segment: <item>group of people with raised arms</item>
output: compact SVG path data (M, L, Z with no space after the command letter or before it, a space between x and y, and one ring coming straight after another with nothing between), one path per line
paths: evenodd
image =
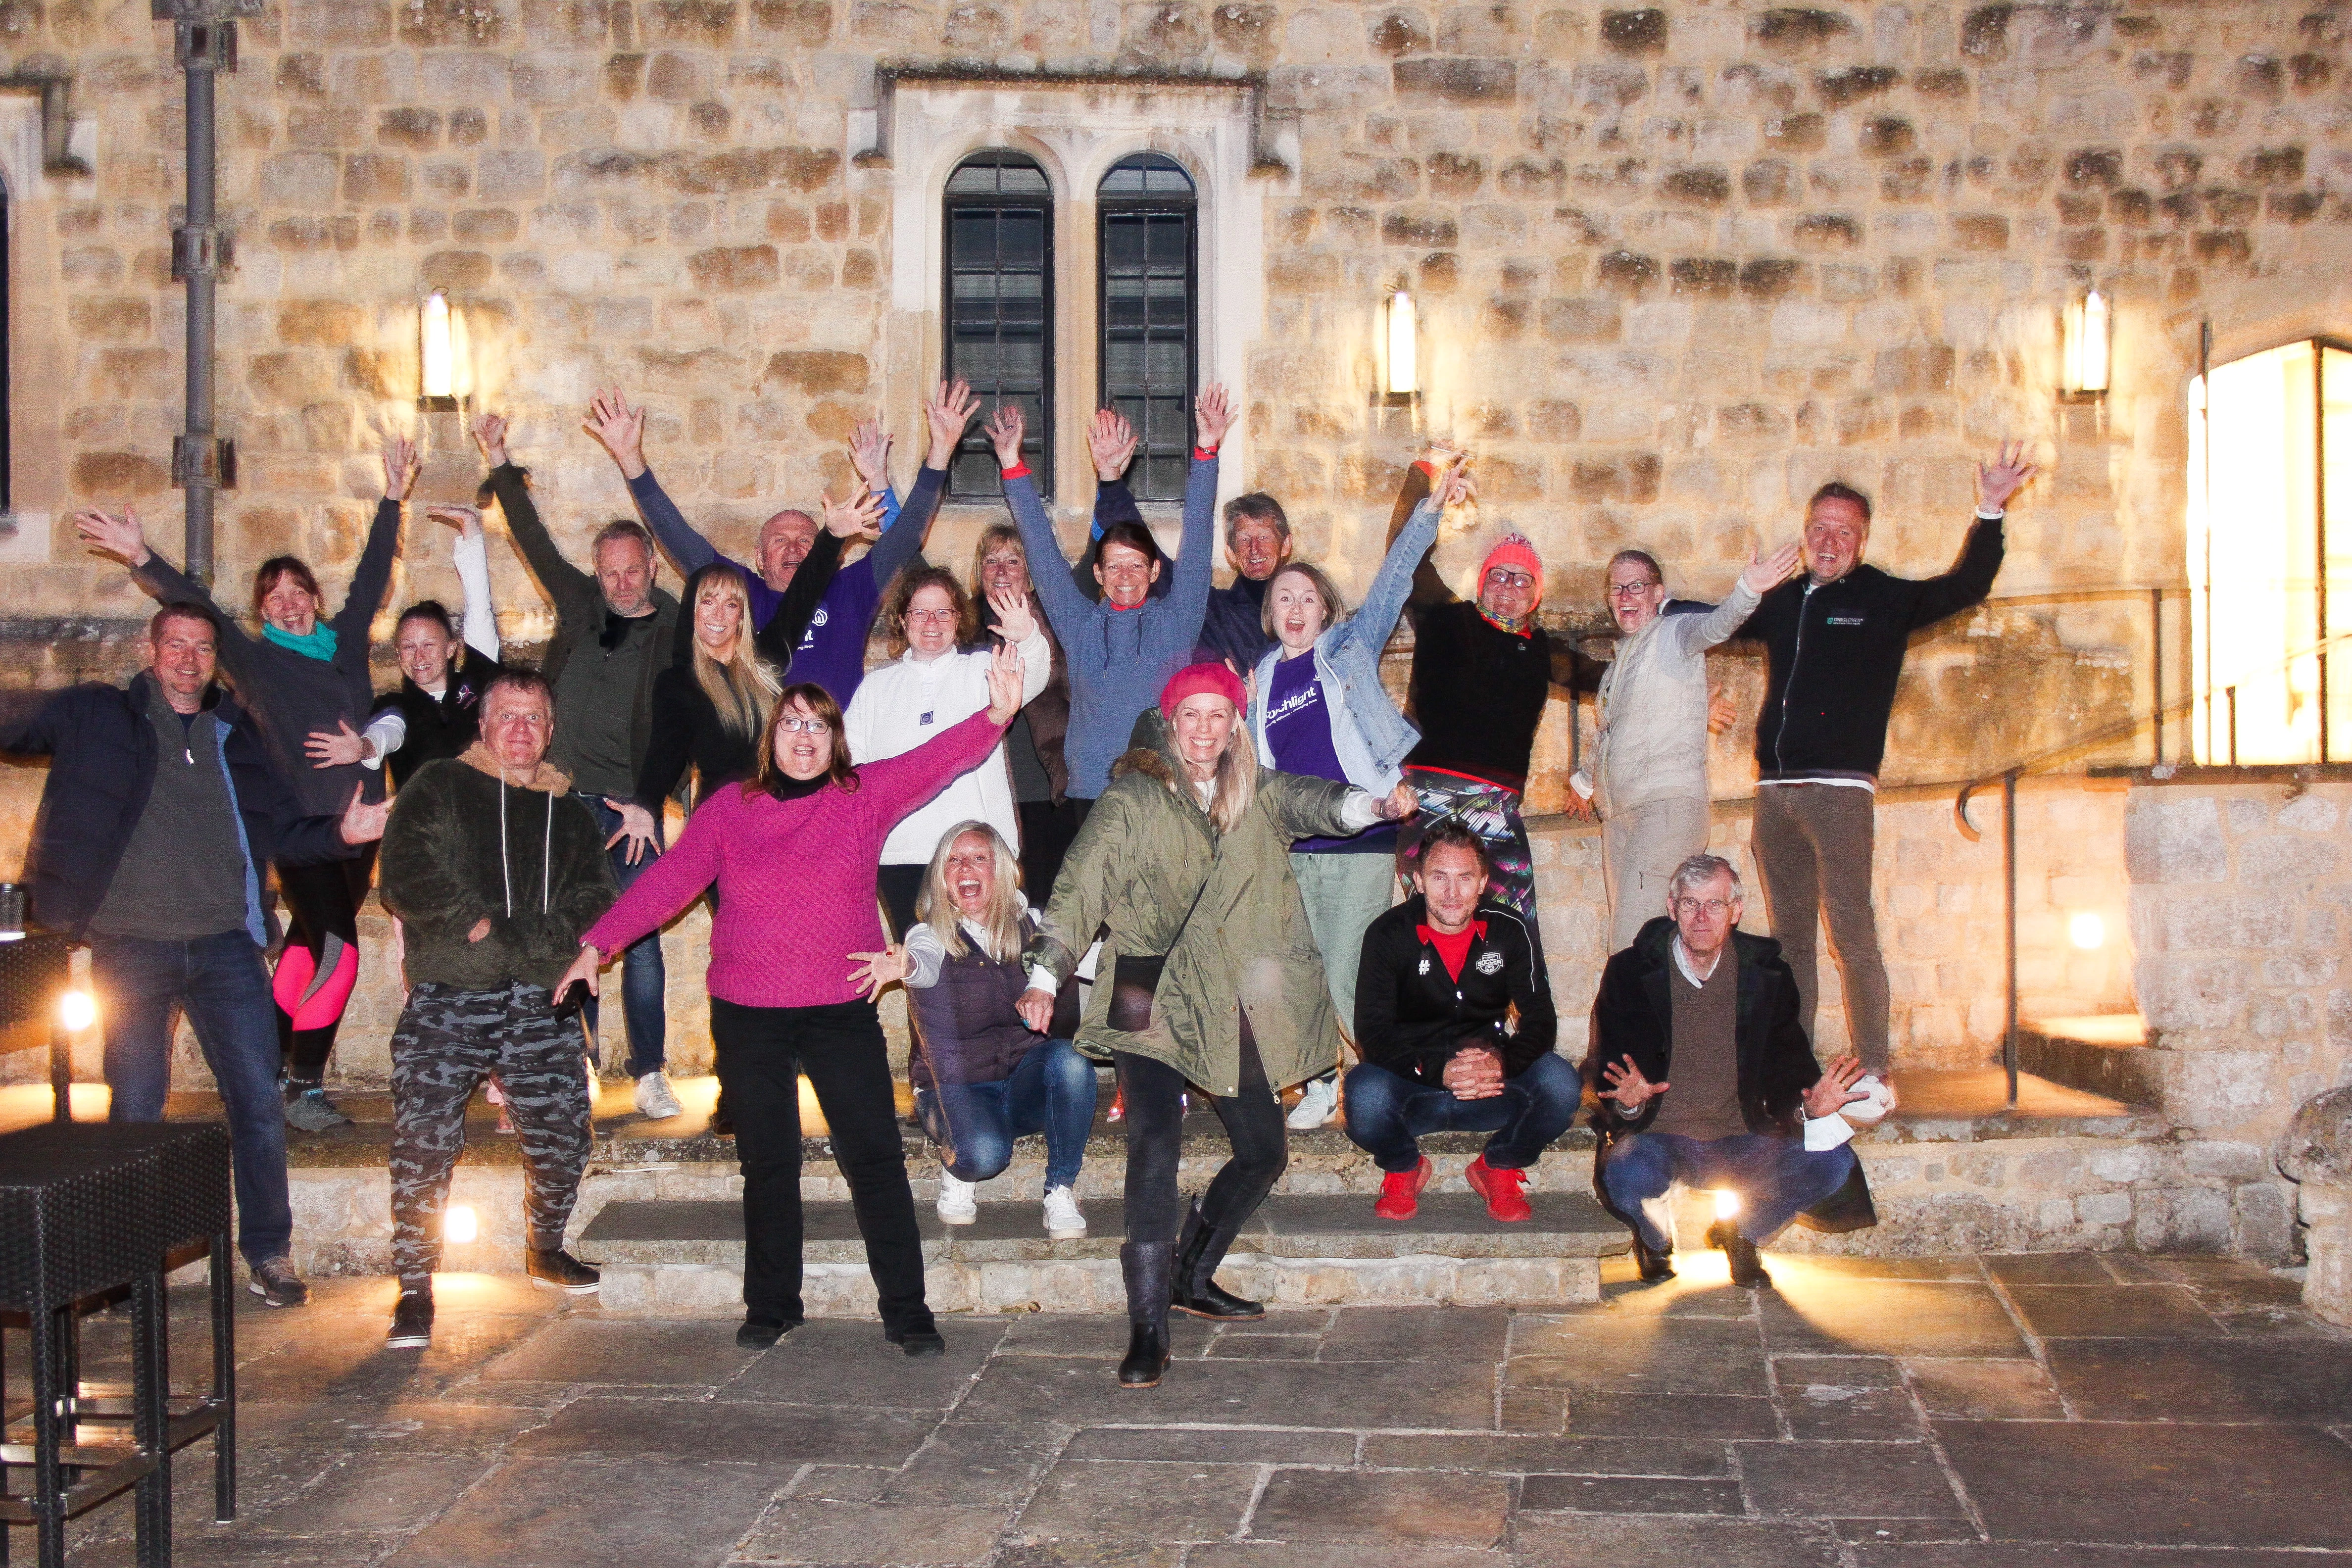
M177 613L205 618L273 761L311 816L396 792L384 831L383 899L405 930L409 1003L394 1038L396 1344L428 1342L439 1226L467 1099L486 1075L500 1079L526 1154L530 1274L556 1289L597 1286L562 1240L588 1149L594 995L617 959L638 1110L677 1114L665 1070L660 929L698 900L712 908L709 989L722 1110L743 1167L745 1345L767 1346L802 1321L799 1080L811 1083L852 1196L888 1339L912 1356L940 1353L876 998L890 984L908 992L916 1113L941 1152L939 1217L967 1224L1020 1136L1045 1136L1044 1229L1055 1240L1087 1234L1076 1187L1107 1063L1127 1144L1122 1268L1131 1326L1121 1385L1156 1385L1169 1361L1168 1312L1249 1319L1264 1309L1217 1284L1218 1266L1287 1163L1282 1091L1304 1085L1290 1127L1344 1122L1385 1174L1377 1214L1409 1219L1433 1172L1417 1140L1447 1127L1491 1134L1464 1175L1497 1221L1527 1219L1528 1172L1592 1094L1609 1138L1596 1187L1632 1226L1646 1279L1672 1273L1662 1193L1703 1172L1785 1189L1754 1212L1867 1211L1852 1152L1821 1125L1885 1090L1884 985L1847 984L1860 1058L1812 1066L1811 921L1826 903L1841 963L1870 958L1867 812L1904 634L1983 597L1999 563L2001 506L2032 472L2013 449L1979 472L1979 518L1958 571L1916 584L1860 565L1868 500L1834 484L1810 503L1804 543L1758 556L1720 606L1669 600L1654 557L1627 550L1607 570L1617 657L1595 662L1538 625L1545 563L1517 531L1486 552L1472 598L1456 596L1431 562L1443 512L1477 496L1470 463L1436 447L1410 468L1381 561L1352 615L1330 573L1298 559L1279 502L1250 494L1223 508L1231 585L1214 584L1219 451L1234 414L1223 387L1200 394L1178 552L1170 560L1119 480L1134 434L1108 411L1087 431L1099 486L1087 553L1067 574L1010 405L988 419L1011 520L982 533L968 581L919 554L976 400L958 383L926 400L927 460L902 507L887 479L888 437L870 422L850 442L857 493L767 519L751 563L728 561L686 522L646 463L644 410L603 391L587 416L644 515L602 527L583 571L553 545L498 416L476 421L492 500L557 614L541 669L502 667L476 508L429 509L456 528L463 617L425 600L398 618L399 689L368 689L367 627L389 585L415 448L388 443L385 489L342 610L331 621L309 568L277 557L256 574L257 638L148 550L134 518L82 513L83 532ZM1582 1072L1559 1054L1522 805L1537 728L1559 689L1596 696L1600 745L1574 782L1580 810L1601 815L1616 949ZM1758 752L1774 810L1758 807L1757 849L1775 917L1801 909L1801 967L1742 932L1706 848L1707 651L1746 629L1765 638L1771 674ZM309 841L276 868L292 926L276 977L289 1121L331 1125L320 1073L352 978L371 856L321 857ZM1233 1155L1192 1202L1178 1190L1182 1118L1194 1093L1223 1125ZM1379 658L1401 618L1414 626L1408 719L1381 685ZM1748 1039L1757 998L1707 983L1735 945L1738 987L1769 987L1768 1046ZM1724 1238L1742 1283L1762 1283L1755 1231ZM656 542L688 574L680 598L660 586ZM665 846L664 805L687 803L684 832ZM869 671L865 647L878 626L892 657Z

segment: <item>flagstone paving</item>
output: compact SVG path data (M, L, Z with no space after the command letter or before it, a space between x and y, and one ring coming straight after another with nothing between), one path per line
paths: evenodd
M1224 1330L1181 1320L1177 1361L1159 1391L1122 1393L1111 1375L1126 1331L1114 1317L947 1317L945 1360L908 1363L867 1321L815 1321L764 1353L737 1351L725 1323L619 1321L499 1276L447 1277L430 1350L383 1350L388 1281L325 1280L307 1310L241 1312L243 1509L231 1525L210 1521L207 1447L181 1458L174 1549L179 1564L520 1568L698 1568L726 1563L1025 1568L1512 1568L1575 1563L1897 1568L2121 1568L2352 1563L2352 1335L2304 1316L2289 1279L2226 1260L2063 1256L1873 1261L1774 1258L1775 1291L1736 1291L1713 1254L1683 1260L1684 1279L1645 1289L1611 1259L1602 1302L1568 1310L1409 1306L1286 1311ZM127 1499L73 1524L73 1562L92 1568L131 1562ZM91 1376L120 1358L123 1324L112 1314L85 1328ZM196 1297L175 1298L174 1357L192 1367L204 1333Z

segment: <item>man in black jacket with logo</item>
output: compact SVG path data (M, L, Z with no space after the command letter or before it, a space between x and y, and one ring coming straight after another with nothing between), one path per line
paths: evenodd
M291 1235L275 1003L261 952L267 938L260 901L262 869L270 862L312 864L344 858L382 834L389 806L353 799L341 817L304 815L248 717L213 683L218 633L209 607L170 603L150 621L151 666L122 688L90 682L61 690L0 693L0 751L52 758L27 865L35 912L46 926L91 948L113 1121L160 1121L168 1088L173 1010L185 1010L218 1087L231 1134L240 1250L249 1265L251 1289L272 1306L299 1306L308 1295L289 1258Z
M1441 820L1423 833L1416 896L1376 919L1365 935L1357 991L1355 1038L1364 1060L1345 1077L1343 1098L1347 1132L1386 1173L1375 1214L1396 1221L1412 1217L1433 1169L1416 1144L1421 1136L1439 1131L1485 1131L1494 1134L1465 1175L1496 1220L1525 1220L1532 1214L1522 1190L1528 1171L1572 1121L1581 1098L1576 1071L1554 1051L1557 1017L1529 922L1500 900L1486 897L1489 871L1485 844L1457 820ZM1516 1007L1516 1031L1507 1024Z
M1736 930L1744 910L1738 876L1727 860L1701 853L1683 861L1668 882L1670 915L1648 921L1632 946L1611 956L1596 995L1585 1078L1600 1097L1594 1125L1602 1139L1594 1184L1604 1205L1630 1225L1643 1280L1673 1278L1674 1219L1668 1194L1676 1182L1737 1194L1737 1221L1718 1227L1735 1284L1752 1288L1770 1284L1755 1249L1801 1212L1816 1228L1844 1231L1876 1222L1844 1122L1826 1121L1817 1141L1804 1136L1805 1121L1826 1119L1865 1095L1853 1090L1864 1069L1851 1055L1834 1059L1824 1074L1799 1022L1797 987L1776 942Z
M1799 989L1799 1023L1810 1038L1815 1016L1817 928L1825 913L1843 979L1851 1044L1869 1070L1883 1075L1889 1065L1889 993L1872 900L1875 784L1907 641L1912 633L1984 600L2002 560L2004 504L2035 473L2014 443L1979 468L1977 517L1955 569L1922 581L1898 578L1862 563L1873 515L1868 496L1841 482L1824 484L1810 501L1803 536L1804 574L1769 592L1738 636L1766 644L1769 679L1757 726L1758 789L1752 839L1770 921Z

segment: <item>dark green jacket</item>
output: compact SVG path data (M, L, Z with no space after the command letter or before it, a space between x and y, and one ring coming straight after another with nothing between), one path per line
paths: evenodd
M541 672L554 689L574 648L584 640L593 644L603 633L607 611L602 589L594 573L573 564L560 552L535 507L523 471L509 463L492 471L487 481L499 500L515 546L531 570L556 613L556 627L542 661ZM655 640L644 664L630 723L630 771L633 775L643 764L651 733L653 689L656 675L670 665L677 647L681 611L678 601L666 590L653 590Z
M433 982L466 990L489 990L518 982L551 988L578 955L580 940L616 898L615 883L597 823L558 770L542 763L539 788L506 784L468 760L484 754L478 746L465 757L429 763L398 790L380 852L382 901L403 921L407 981L412 984ZM492 930L480 942L467 940L470 929L487 916Z
M1354 790L1349 784L1261 769L1253 807L1233 832L1220 837L1187 784L1165 720L1148 710L1064 860L1043 924L1026 956L1066 984L1097 930L1107 927L1106 947L1076 1043L1092 1057L1125 1051L1163 1062L1213 1095L1230 1096L1238 1087L1240 1055L1237 1005L1246 1009L1266 1078L1278 1088L1328 1071L1338 1060L1339 1035L1324 970L1290 867L1288 848L1294 839L1349 832L1341 808ZM1111 977L1118 956L1165 957L1148 1030L1128 1032L1108 1025Z

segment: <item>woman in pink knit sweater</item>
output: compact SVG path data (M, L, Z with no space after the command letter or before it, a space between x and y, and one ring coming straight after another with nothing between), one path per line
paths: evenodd
M791 685L777 700L753 781L713 794L691 817L684 832L591 930L558 994L578 978L595 990L597 969L717 885L708 981L718 1072L735 1121L744 1190L746 1316L737 1343L762 1349L803 1321L798 1076L805 1072L821 1106L866 1246L887 1339L910 1356L941 1355L945 1345L925 1300L920 1245L881 1026L851 955L885 947L873 890L882 844L895 824L990 753L1021 704L1022 664L1009 645L1000 645L989 674L990 706L904 754L852 768L839 707L820 686Z

